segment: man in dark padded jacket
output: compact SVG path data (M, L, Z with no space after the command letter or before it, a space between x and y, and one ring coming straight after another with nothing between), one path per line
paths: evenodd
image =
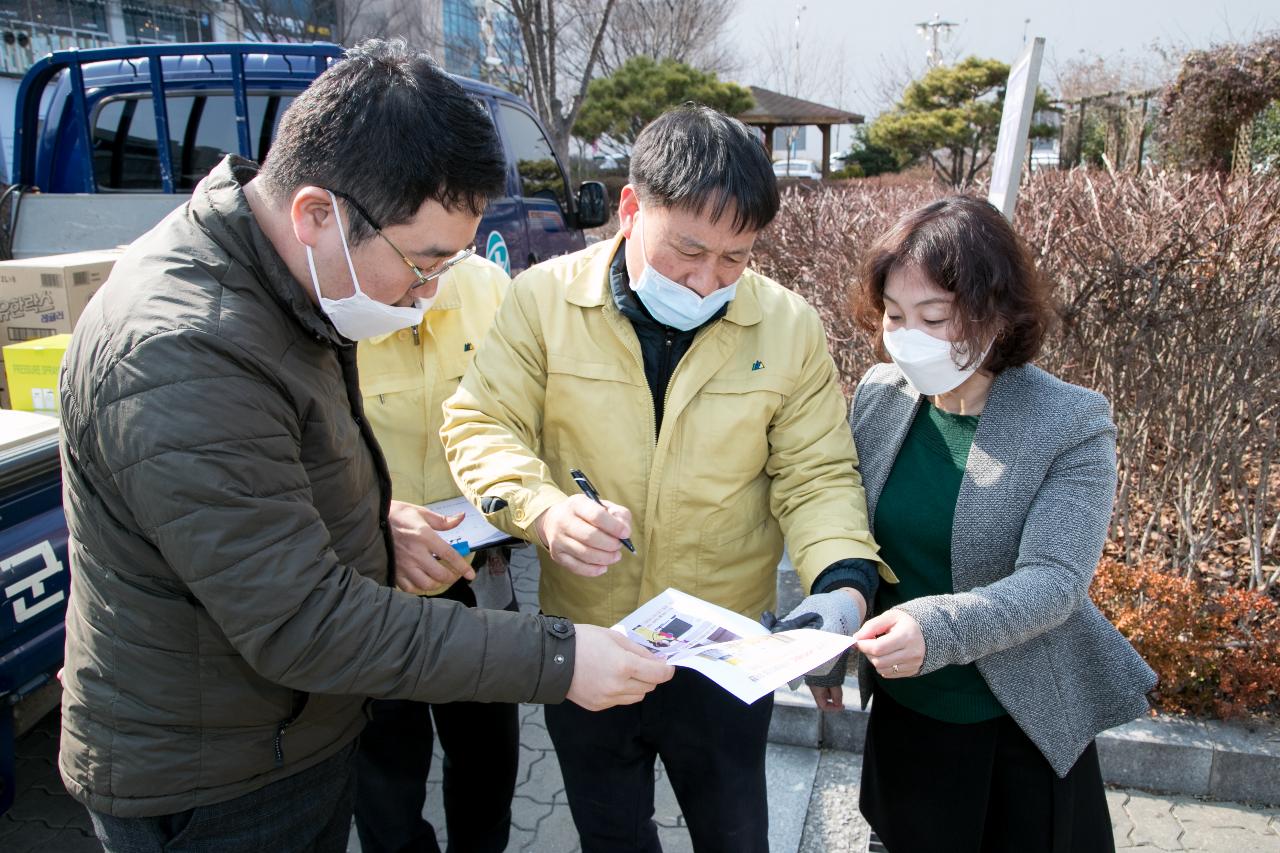
M427 701L575 702L597 709L637 701L672 670L611 631L554 617L467 609L453 602L407 595L390 586L397 567L412 565L445 581L470 569L431 528L445 522L420 507L391 501L387 468L362 412L353 341L418 324L443 271L465 253L487 200L503 192L506 170L501 144L485 112L431 61L398 43L366 42L322 75L286 112L264 167L230 156L199 184L190 200L131 246L80 321L61 379L65 489L73 580L68 615L60 769L68 790L87 807L107 851L216 849L222 851L345 850L352 810L352 757L366 695Z

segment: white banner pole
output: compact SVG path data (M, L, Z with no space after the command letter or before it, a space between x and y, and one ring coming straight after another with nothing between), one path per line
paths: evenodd
M1033 40L1011 68L1007 85L997 146L992 162L992 174L988 200L1008 219L1012 221L1033 113L1045 42L1042 36Z

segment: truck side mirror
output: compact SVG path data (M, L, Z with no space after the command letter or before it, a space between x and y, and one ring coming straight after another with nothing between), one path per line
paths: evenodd
M579 187L577 199L577 227L585 229L603 226L608 220L610 215L609 204L606 189L603 183L596 181L584 181Z

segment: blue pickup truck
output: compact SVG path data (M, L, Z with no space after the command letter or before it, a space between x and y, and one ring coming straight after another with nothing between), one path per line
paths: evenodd
M122 47L52 53L29 69L18 91L12 176L22 195L11 231L14 257L112 247L131 241L184 201L199 180L228 152L261 161L267 154L281 115L295 96L343 53L337 45L201 43ZM476 249L513 274L543 259L584 247L584 230L604 224L609 215L606 191L599 182L585 182L571 194L568 175L535 112L524 101L502 89L461 77L455 78L490 115L503 140L508 162L507 194L489 204L476 236Z
M30 69L19 88L15 133L10 244L15 258L112 247L135 239L185 200L198 181L228 152L260 160L267 154L280 117L293 98L342 53L335 45L191 44L67 51L51 54ZM56 673L62 662L69 573L55 419L0 409L0 815L11 805L15 788L14 741L18 729L51 708L57 697ZM533 110L508 92L460 77L457 81L489 112L502 137L508 158L508 192L488 207L475 237L476 250L514 274L539 260L584 247L584 229L603 225L609 214L604 186L587 181L570 195L568 177Z
M61 503L61 471L58 450L58 421L45 415L0 410L0 814L12 803L15 786L13 747L16 727L32 723L56 703L57 693L52 679L63 661L64 617L69 586L66 524Z

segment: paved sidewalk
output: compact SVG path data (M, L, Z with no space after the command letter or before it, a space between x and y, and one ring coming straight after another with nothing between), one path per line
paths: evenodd
M769 744L769 774L770 848L773 853L867 853L871 833L856 808L862 756L853 753ZM1256 809L1242 805L1154 795L1135 790L1118 789L1107 791L1118 852L1185 851L1189 853L1280 853L1280 809ZM563 791L559 769L538 707L522 706L521 762L513 808L513 827L508 853L576 853L580 851ZM691 853L692 849L674 795L658 766L655 817L665 853ZM429 781L426 816L437 828L442 847L446 838L440 802L439 750ZM361 850L353 832L349 853Z
M771 851L775 853L863 853L868 850L869 830L856 809L861 763L860 754L770 744L768 756ZM1280 810L1155 795L1119 788L1107 793L1119 851L1187 851L1191 853L1280 853ZM18 742L18 794L14 807L0 819L0 851L7 853L76 853L101 849L94 838L86 811L64 792L57 773L58 718L55 712ZM510 853L574 853L579 850L554 753L537 706L521 707L520 771L514 804ZM683 853L692 849L675 798L659 767L655 816L666 853ZM517 560L513 574L522 609L536 611L537 575L525 561ZM439 792L441 762L437 756L428 785L426 814L445 839ZM360 850L353 831L349 851Z

